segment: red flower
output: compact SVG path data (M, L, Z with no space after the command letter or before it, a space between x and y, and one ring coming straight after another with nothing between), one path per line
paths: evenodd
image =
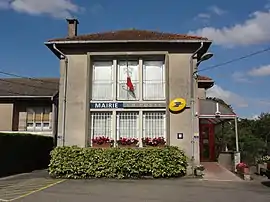
M157 137L153 138L145 137L147 138L142 138L142 140L143 144L151 146L154 146L165 145L166 143L165 139L162 137Z
M122 137L118 140L117 139L117 143L123 145L130 145L137 144L138 143L138 139L134 138L130 138Z
M96 136L96 137L92 139L92 143L101 144L99 145L106 143L113 143L114 141L115 140L108 138L110 137L100 136Z

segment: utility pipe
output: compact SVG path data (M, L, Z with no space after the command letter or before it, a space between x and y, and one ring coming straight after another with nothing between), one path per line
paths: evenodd
M194 136L195 130L194 131L195 123L195 102L194 87L195 89L194 82L194 73L196 73L196 71L194 71L194 66L193 61L194 57L203 47L203 42L201 42L201 44L199 48L191 55L190 60L190 98L191 116L191 128L192 142L191 140L192 146L192 156L191 160L192 166L192 171L194 175L194 171L195 151L195 140ZM196 65L197 67L197 64Z
M68 63L68 59L66 55L61 51L57 48L55 44L53 44L53 49L59 53L61 55L60 59L64 59L65 60L64 77L63 95L63 101L62 118L62 146L65 146L65 142L66 128L66 103L67 87L67 75Z

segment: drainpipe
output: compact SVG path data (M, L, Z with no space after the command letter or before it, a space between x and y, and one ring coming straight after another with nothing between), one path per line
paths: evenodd
M194 52L190 58L190 98L191 116L191 128L192 142L191 140L192 148L192 156L191 160L192 166L192 172L194 175L194 171L195 151L195 140L194 136L195 130L194 131L195 122L194 117L195 119L195 105L194 84L194 75L196 72L195 70L194 72L193 61L194 57L203 47L203 42L201 42L201 44L199 48Z
M53 44L53 49L57 51L61 55L61 59L65 59L65 65L64 74L64 78L63 95L64 93L63 101L62 118L62 146L65 146L66 123L66 99L67 89L66 91L67 87L67 75L68 63L68 59L66 55L57 48L55 44Z

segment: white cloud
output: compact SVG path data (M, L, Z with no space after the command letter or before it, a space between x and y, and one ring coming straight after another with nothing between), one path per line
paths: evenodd
M211 6L207 9L209 12L200 13L195 17L195 21L196 19L200 19L205 22L208 22L210 18L211 18L213 14L221 16L222 15L226 12L226 11L216 6Z
M236 106L237 107L248 107L248 103L246 102L245 98L242 97L228 90L223 89L223 88L217 85L214 85L214 86L206 91L207 97L216 97L221 99L225 101L227 104Z
M222 15L226 13L226 11L222 9L217 6L213 6L209 7L209 10L217 15L221 16Z
M253 83L252 78L253 77L259 77L270 76L270 65L265 65L255 68L253 68L250 70L246 72L234 72L232 75L232 79L235 81L245 83Z
M238 81L236 82L250 83L251 82L250 79L248 79L246 74L241 72L234 72L232 75L233 80Z
M73 14L80 12L82 9L81 7L71 2L71 0L0 0L0 9L9 9L13 10L17 12L26 13L32 15L41 15L43 14L51 16L57 18L65 18L72 17L72 13Z
M199 18L206 19L208 19L212 16L210 14L204 13L200 13L196 16Z
M233 47L237 45L251 45L256 44L265 43L270 41L270 9L263 11L256 11L251 14L248 19L241 23L235 24L231 26L223 27L219 28L211 27L206 27L199 29L195 31L190 31L189 34L202 36L207 37L212 40L218 45L222 45L228 47Z
M254 77L269 76L270 74L270 65L264 65L266 66L262 66L258 68L254 68L249 71L248 74L249 75Z

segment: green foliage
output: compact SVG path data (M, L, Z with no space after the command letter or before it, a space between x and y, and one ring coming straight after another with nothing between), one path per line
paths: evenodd
M242 161L243 161L251 165L256 164L256 160L270 153L270 114L262 114L256 119L238 119L238 127L239 147L241 154ZM216 145L217 145L224 150L226 144L229 150L235 150L235 126L234 121L230 122L225 122L221 124L215 128Z
M50 152L53 148L53 137L46 137L38 135L14 133L0 133L0 157L1 161L0 172L0 177L19 173L30 172L37 169L42 169L47 167L49 163L50 156Z
M257 159L259 159L263 156L270 155L270 113L263 113L256 119L238 119L238 126L239 146L241 154L242 160L243 161L249 164L255 164ZM215 132L217 151L221 151L225 149L226 145L229 150L235 150L235 125L234 121L223 122L215 127ZM218 102L232 109L233 108L223 100L218 98L213 97L209 97L206 99L210 99Z
M72 147L56 147L51 153L51 159L49 167L49 172L52 177L61 178L69 178L76 179L81 178L85 179L90 178L116 178L120 179L129 178L138 178L147 177L162 178L177 177L185 175L187 166L187 158L184 153L176 147L154 148L139 148L135 149L131 148L110 148L106 149L90 148L81 148L74 146Z

